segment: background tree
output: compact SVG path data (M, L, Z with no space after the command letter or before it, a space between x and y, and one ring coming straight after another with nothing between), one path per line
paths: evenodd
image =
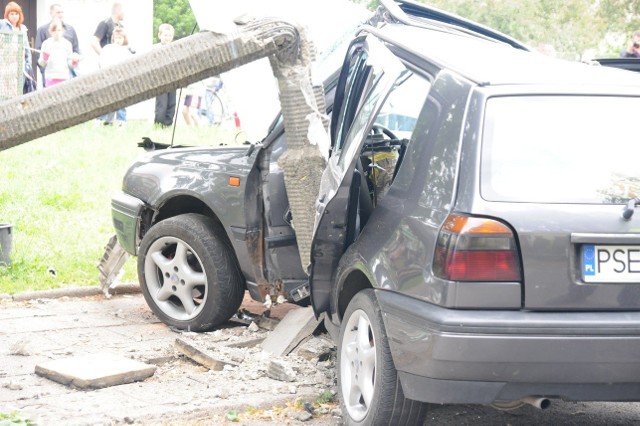
M563 59L583 59L587 56L603 57L616 56L624 49L634 30L640 29L640 0L470 0L417 0L421 2L483 24L515 38L535 48L543 44L551 44ZM352 0L373 9L380 3L376 0Z
M446 0L417 0L421 2L475 21L509 35L535 48L543 44L551 44L562 58L575 60L582 59L586 56L605 57L617 56L624 47L634 31L640 29L640 0ZM196 22L188 0L154 0L154 40L157 40L157 28L160 23L165 22L171 23L176 31L176 40L192 33ZM351 0L374 10L379 4L379 0ZM318 2L318 7L322 7L322 3Z
M153 0L153 38L154 42L158 42L157 35L158 26L162 23L168 23L174 26L175 32L175 40L192 34L193 30L198 31L196 25L196 21L188 0Z

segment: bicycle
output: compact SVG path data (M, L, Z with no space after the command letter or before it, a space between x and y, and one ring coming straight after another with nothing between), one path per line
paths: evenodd
M223 81L219 78L211 78L207 83L204 98L204 105L198 110L198 114L203 117L205 117L210 126L219 126L225 118L225 108L223 102L218 94L223 86Z

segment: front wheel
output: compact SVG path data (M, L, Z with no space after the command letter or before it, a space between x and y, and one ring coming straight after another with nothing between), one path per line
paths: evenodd
M347 425L357 425L400 424L404 425L423 424L426 413L426 403L405 399L392 358L379 306L372 289L367 289L358 293L349 304L342 321L338 343L338 392L344 419Z
M161 221L152 227L143 238L140 247L138 261L138 274L142 292L150 308L165 324L181 329L193 331L208 331L226 321L236 312L242 302L245 288L231 247L225 237L223 228L211 219L205 216L194 214L185 214Z

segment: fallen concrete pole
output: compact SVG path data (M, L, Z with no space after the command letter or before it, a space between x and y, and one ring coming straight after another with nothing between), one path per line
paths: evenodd
M284 125L287 136L287 151L279 158L279 165L284 171L285 183L293 219L302 267L306 273L311 259L311 244L313 236L316 209L315 202L319 191L322 174L325 168L325 160L318 147L323 143L330 144L322 138L328 139L327 127L328 121L325 113L324 92L321 87L313 87L311 75L311 63L315 58L315 49L313 43L307 39L305 31L300 30L300 44L295 48L282 49L276 54L269 57L271 65L278 82Z
M261 58L269 56L274 74L278 80L283 117L288 141L288 153L282 156L280 164L285 173L285 186L288 192L303 270L309 265L315 215L315 203L325 162L318 148L322 138L327 138L323 88L312 87L310 66L315 54L312 43L307 39L303 29L277 19L259 19L237 26L238 31L231 34L201 32L135 57L126 62L64 82L50 88L18 97L0 104L0 151L84 122L98 116L227 71Z
M238 27L236 34L219 34L211 32L201 32L156 49L135 56L129 61L82 76L54 86L0 103L0 151L61 130L118 109L227 71L261 58L270 56L283 48L298 42L297 31L293 25L281 21L265 20Z

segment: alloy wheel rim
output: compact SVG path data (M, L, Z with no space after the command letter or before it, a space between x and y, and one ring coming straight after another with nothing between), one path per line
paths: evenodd
M363 310L357 310L349 317L342 340L341 351L340 371L341 377L341 388L345 406L351 418L355 421L360 421L364 419L371 408L375 386L376 352L376 344L369 318Z
M196 252L186 243L180 239L173 237L162 237L152 243L147 253L145 261L145 279L150 296L160 309L167 315L176 320L187 321L197 317L203 309L208 290L207 279L202 263Z

